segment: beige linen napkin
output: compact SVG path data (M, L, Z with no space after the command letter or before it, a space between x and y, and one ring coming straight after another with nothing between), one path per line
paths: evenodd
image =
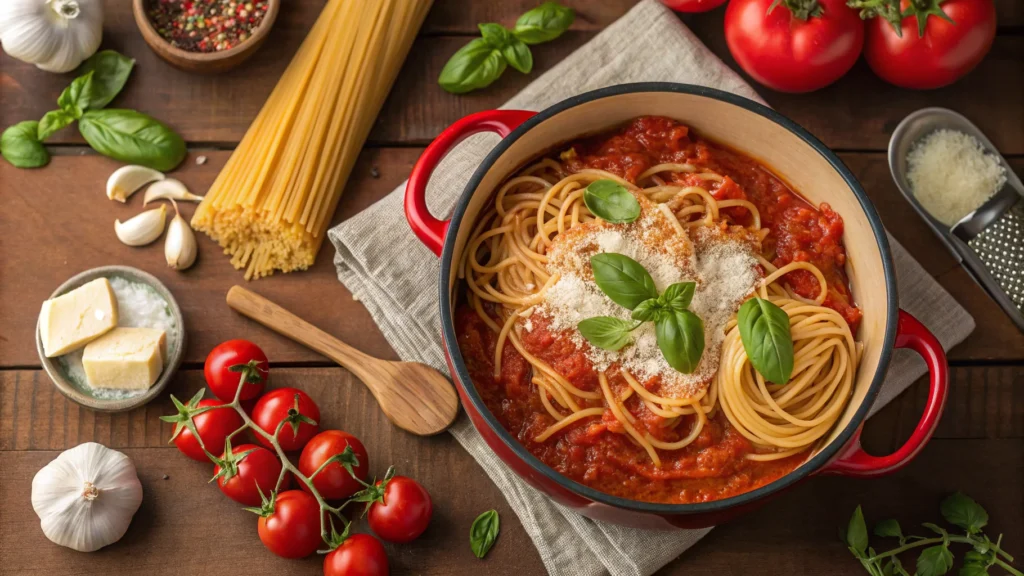
M404 184L376 204L330 230L329 237L337 250L335 261L340 281L367 307L385 336L402 359L425 362L447 373L441 345L437 287L439 260L414 237L405 221L402 201ZM645 81L667 81L703 85L725 90L762 102L756 93L694 37L676 16L655 0L644 0L613 25L540 77L503 107L538 111L570 96L609 85ZM504 494L534 542L550 574L584 576L648 576L698 541L710 529L669 532L648 532L592 521L557 505L518 479L490 450L464 414L450 430L460 443L483 467ZM900 290L900 305L929 327L947 349L964 339L974 328L974 320L891 238ZM493 135L477 135L466 140L443 161L432 177L427 199L433 215L449 215L468 178L499 139ZM898 350L874 410L880 408L925 372L923 362L915 355Z

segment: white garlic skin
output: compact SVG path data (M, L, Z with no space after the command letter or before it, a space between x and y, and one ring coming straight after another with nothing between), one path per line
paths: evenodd
M166 178L151 185L146 191L143 204L146 205L151 201L164 199L180 201L201 202L203 197L192 194L183 183L178 180L171 178Z
M176 215L169 225L165 243L165 258L169 267L178 270L184 270L192 266L196 259L197 253L197 242L194 233L189 225L179 214L175 203Z
M89 442L65 451L39 471L33 478L31 496L32 506L39 517L43 533L54 543L83 552L91 552L118 541L123 537L142 501L143 491L134 465L126 455L97 443Z
M115 233L121 242L130 246L142 246L153 242L162 234L166 219L166 205L159 208L145 211L124 222L115 220Z
M166 177L160 172L143 166L133 165L126 165L115 171L108 179L106 187L106 193L109 199L119 201L123 203L134 193L148 183L162 180Z
M97 51L102 40L103 0L0 0L0 43L7 54L49 72L61 73L73 70L87 58Z

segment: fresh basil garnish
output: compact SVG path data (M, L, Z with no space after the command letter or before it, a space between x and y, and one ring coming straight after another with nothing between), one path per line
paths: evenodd
M753 366L767 381L777 384L785 384L792 374L794 366L794 353L788 313L769 301L761 298L751 298L741 306L738 315L738 325L742 342L748 358Z
M118 109L88 110L79 121L79 130L90 146L102 154L127 163L143 165L160 171L169 171L178 165L185 157L186 147L182 138L171 129L149 116L132 110Z
M532 53L527 45L517 38L510 36L510 42L502 48L502 54L511 67L524 74L528 74L532 71L533 63Z
M487 554L495 542L500 530L500 520L497 511L492 509L480 514L474 521L471 526L470 535L470 542L471 548L475 556L481 559Z
M657 343L668 364L678 371L687 374L692 373L696 370L703 352L705 343L704 337L703 322L697 315L688 310L673 310L668 313L661 315L655 323Z
M124 87L133 68L135 60L122 55L112 50L105 50L96 53L84 62L79 70L79 74L83 75L93 71L93 76L88 89L88 108L82 109L101 109L108 105Z
M39 121L24 121L6 128L0 137L0 154L9 162L17 168L34 168L44 166L49 162L49 155L38 137L38 131Z
M86 109L90 108L91 100L91 83L94 75L94 71L89 71L73 80L69 86L60 94L57 103L61 110L75 119L79 119Z
M640 325L617 318L608 316L600 316L586 319L580 322L577 327L582 335L593 345L606 350L617 351L631 342L630 332Z
M642 302L633 309L631 316L633 320L644 322L656 320L661 314L665 312L665 306L661 301L661 297L657 298L651 298Z
M644 301L658 296L657 290L652 277L639 263L624 255L612 253L601 253L591 257L590 261L597 285L613 302L631 310L635 308Z
M987 525L989 518L987 511L974 500L961 492L957 492L944 499L940 506L940 511L942 515L948 522L965 530L970 534L978 533Z
M505 27L495 23L483 23L477 25L480 31L483 39L493 48L500 49L509 44L513 36Z
M684 282L670 285L659 297L659 300L664 306L673 310L680 311L688 309L692 301L695 291L696 286L695 282Z
M641 207L638 201L624 186L613 180L603 179L590 183L584 191L583 197L586 206L595 215L611 223L629 223L634 221L641 215Z
M546 42L555 39L567 30L575 19L575 12L570 8L562 6L556 2L545 2L545 3L523 14L517 21L513 30L514 35L527 44L536 44Z
M39 122L37 130L37 137L40 142L44 140L57 131L73 123L77 119L73 115L64 109L47 112Z
M500 49L496 48L483 38L478 38L471 41L454 54L441 71L438 81L442 88L451 93L460 94L488 86L502 74L506 67L507 63Z

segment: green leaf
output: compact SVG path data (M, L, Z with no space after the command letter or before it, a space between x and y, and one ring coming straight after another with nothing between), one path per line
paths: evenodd
M948 522L965 530L970 534L978 533L988 523L989 517L985 509L972 499L961 492L957 492L944 499L940 506L940 510L943 516Z
M489 85L502 75L507 65L506 61L500 50L494 47L481 37L471 41L455 53L445 65L440 74L438 80L439 85L447 91L456 94L466 93Z
M79 130L91 147L102 154L129 164L138 164L162 171L169 171L175 167L184 159L186 152L185 142L177 133L158 121L144 114L132 110L116 109L88 110L79 121Z
M514 35L527 44L537 44L555 39L567 30L575 19L575 12L570 8L565 7L555 2L545 2L545 3L523 14L517 21L513 31Z
M664 305L674 310L679 311L688 309L694 295L696 286L696 282L684 282L670 285L659 298Z
M577 327L582 335L594 346L615 352L631 342L630 331L637 326L633 323L613 317L601 316L586 319L580 322Z
M91 101L91 84L94 74L92 70L72 80L74 81L62 92L57 101L58 106L66 113L76 119L80 119L85 110L89 108Z
M37 130L37 137L41 142L57 131L69 125L74 122L76 118L71 114L64 110L53 110L46 113L39 122Z
M916 563L917 571L917 576L940 576L947 573L951 569L953 562L953 556L948 547L940 544L924 549L918 558Z
M634 308L631 315L632 319L642 322L653 321L657 320L662 314L666 312L666 306L660 300L660 298L652 298L642 302Z
M24 121L6 128L0 137L0 153L9 163L19 168L33 168L45 166L49 161L49 154L38 138L39 122L35 121Z
M480 559L484 558L493 545L499 533L500 527L500 520L496 510L489 510L479 515L472 524L470 532L470 543L473 553Z
M703 352L705 343L704 339L703 322L697 315L687 310L681 311L674 310L659 318L656 322L656 336L659 347L668 363L675 369L683 373L691 373L696 370Z
M590 261L597 286L614 302L630 310L635 308L644 301L658 296L656 287L651 276L639 263L624 255L612 253L601 253L591 257Z
M584 203L591 212L605 221L616 224L633 222L641 215L641 207L638 201L624 186L613 180L608 179L596 180L588 185L584 191Z
M874 535L881 537L890 537L901 538L903 537L900 525L895 519L888 519L882 521L875 525L874 530Z
M500 50L511 43L512 39L514 38L509 30L499 24L493 23L483 23L477 25L480 31L484 40L492 47Z
M510 36L510 43L502 48L502 53L508 64L518 71L524 74L532 72L533 62L532 52L526 44L517 38Z
M88 88L88 108L82 109L96 110L106 107L122 89L130 76L135 60L122 55L112 50L105 50L96 53L84 62L79 70L79 74L94 73L92 80Z
M850 548L861 554L865 552L868 546L868 536L866 524L861 507L859 505L855 510L848 523L846 531L846 542Z
M786 312L766 299L751 298L742 305L738 314L738 325L743 346L752 365L765 379L776 384L785 384L792 374L794 366L794 355L789 318Z
M959 576L986 576L989 574L987 565L974 563L969 563L962 566L958 573Z

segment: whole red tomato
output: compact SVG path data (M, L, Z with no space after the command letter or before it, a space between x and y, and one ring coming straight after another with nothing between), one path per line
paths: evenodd
M211 410L198 415L193 418L195 427L207 450L212 454L223 454L227 436L242 426L243 422L240 415L231 407ZM196 438L188 429L184 428L174 439L174 443L179 450L187 456L195 460L208 462L209 460ZM213 399L205 399L200 401L194 406L198 408L224 405L224 403Z
M322 541L321 535L320 508L314 497L300 490L289 490L277 494L272 510L258 519L258 533L263 544L276 555L286 558L302 558L315 552Z
M382 544L371 535L358 533L347 537L339 547L327 554L324 560L323 570L324 576L387 576L389 572L389 566L386 553Z
M903 0L901 6L906 14L910 9L910 14L902 18L900 37L896 33L891 24L882 18L873 18L868 24L864 55L871 69L885 81L900 87L916 89L931 89L949 85L965 75L981 61L991 48L996 32L996 13L992 0ZM952 22L938 16L939 12L944 13Z
M773 0L731 0L725 14L725 34L729 50L741 68L761 84L778 91L796 93L817 90L834 82L848 72L858 58L864 43L864 25L856 11L846 6L844 0L784 0L772 9Z
M293 388L278 388L268 392L261 397L253 409L251 418L259 427L269 434L273 435L280 422L287 420L279 433L278 441L284 451L300 450L319 430L320 413L318 407L309 396L300 390ZM273 445L261 435L257 434L258 441L269 448ZM293 432L292 422L297 423L297 433Z
M339 430L328 430L315 435L304 447L299 460L298 469L308 478L325 462L333 456L344 453L346 448L350 447L354 462L350 462L353 471L359 479L365 481L368 474L368 457L364 446L355 436ZM338 462L333 462L317 474L313 481L314 486L323 498L330 500L338 500L347 498L364 487ZM308 486L304 483L300 483L301 489L309 491Z
M283 465L275 454L265 448L252 444L243 444L232 449L232 458L222 453L221 458L223 465L217 464L214 468L214 476L221 491L231 499L244 505L252 507L260 506L262 500L261 493L268 496L275 487ZM287 487L288 481L287 475L283 484Z
M257 397L263 390L269 371L269 364L266 356L258 346L248 340L237 339L224 342L215 347L207 356L204 367L205 379L212 393L220 399L228 402L232 402L243 374L247 381L240 395L240 400L247 400Z
M661 0L664 5L673 10L678 12L693 13L697 13L709 11L725 3L728 0Z
M383 490L382 496L368 505L368 519L370 527L378 536L386 541L398 543L410 542L422 534L428 526L432 515L432 502L429 494L424 487L414 480L403 476L395 476L376 483L376 487Z

